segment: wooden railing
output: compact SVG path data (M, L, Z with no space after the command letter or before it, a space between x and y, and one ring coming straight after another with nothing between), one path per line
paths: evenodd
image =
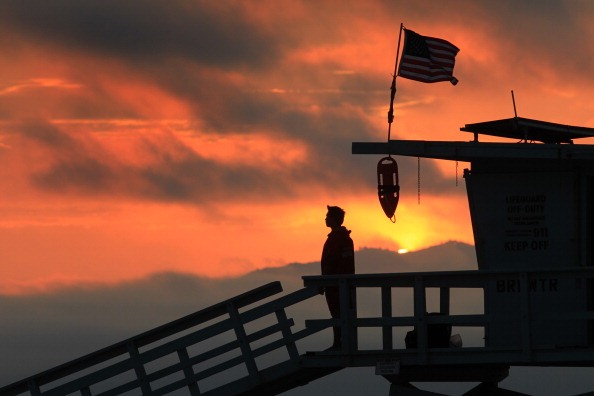
M332 286L339 287L341 303L341 319L320 319L306 320L306 326L317 329L340 326L343 339L341 353L353 356L353 365L371 365L369 356L381 357L390 354L398 355L402 363L407 365L454 364L464 361L468 364L503 363L529 365L594 365L591 346L594 341L591 324L594 319L594 301L580 303L568 301L562 312L547 312L546 308L534 309L533 296L534 282L543 278L564 280L590 290L590 294L584 293L584 298L594 299L593 283L594 269L590 268L556 269L508 271L461 271L330 276L307 276L303 277L305 286L316 289ZM493 333L495 323L500 328L508 324L517 326L519 335L517 344L512 341L509 345L490 346L488 341L482 345L465 348L429 348L428 325L446 324L456 328L475 328L486 334ZM488 288L493 295L493 282L513 283L517 288L513 302L518 308L513 314L497 312L481 312L466 314L451 312L450 298L452 290L460 291L472 289L478 291L483 299ZM545 326L570 319L591 333L588 338L570 347L563 345L563 334L559 334L559 343L547 345L535 344L533 332L536 326ZM376 289L381 307L381 317L361 317L358 312L357 296L363 289ZM412 315L405 315L393 311L393 291L398 289L412 290ZM381 328L381 346L372 350L358 347L359 333L362 328ZM393 330L399 328L414 328L416 335L416 348L411 349L395 348ZM436 290L439 297L437 315L429 315L427 307L427 296L430 289ZM357 355L362 357L357 364Z
M273 282L116 344L10 385L0 388L0 395L120 395L127 394L162 395L183 389L191 395L226 395L257 394L269 384L277 383L265 393L274 394L344 367L357 366L375 366L385 358L396 359L403 367L438 366L442 367L532 365L573 365L594 366L594 360L590 340L570 348L534 344L532 330L536 325L569 319L587 326L594 318L591 301L582 310L569 307L563 312L532 311L530 283L544 276L556 279L570 279L590 290L594 273L593 269L570 269L539 271L468 271L303 277L305 288L279 297L282 288L279 282ZM457 327L477 327L487 330L494 324L500 325L514 322L520 333L518 344L492 347L488 345L458 348L431 348L428 341L429 325L445 324ZM485 312L463 314L451 312L451 291L474 289L483 294L495 281L519 285L514 297L518 308L516 316ZM287 317L285 309L318 295L320 289L329 286L340 287L341 317L337 319L309 319L302 330L292 331L294 320ZM342 326L342 349L303 353L299 351L296 342L333 326ZM375 290L381 310L380 317L359 317L357 298L366 289ZM393 306L394 290L412 290L412 312L408 315L399 314ZM397 328L414 328L416 332L416 348L396 348L393 333ZM360 331L365 328L381 329L381 345L375 349L359 347ZM429 289L437 291L440 316L427 314ZM261 367L258 360L280 352L283 356L267 367ZM301 375L309 369L310 377ZM284 380L293 374L291 382Z
M298 335L291 334L292 319L287 318L284 308L316 295L316 291L303 289L242 312L239 310L283 291L280 282L273 282L114 345L0 389L0 395L66 395L78 392L82 395L121 395L132 390L147 395L166 394L185 387L191 395L203 395L205 390L199 387L200 382L235 368L238 384L237 389L254 387L260 380L256 358L279 349L287 350L288 362L296 366L299 356L295 343L298 338L308 336L312 331L303 331ZM249 334L246 330L246 324L261 319L271 323ZM281 338L255 348L251 345L278 333ZM218 358L235 351L234 355L222 361ZM201 371L195 371L194 366L204 366Z

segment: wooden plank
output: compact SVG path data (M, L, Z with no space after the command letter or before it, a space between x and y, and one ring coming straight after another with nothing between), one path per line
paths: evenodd
M313 297L319 295L318 289L307 288L303 288L274 300L248 310L240 314L243 323L247 323L249 322L271 314L280 309L284 309L288 307Z
M141 356L143 363L146 363L160 358L176 351L182 348L201 342L225 332L233 330L233 321L228 318L210 326L173 340L143 352Z
M127 346L130 356L131 361L139 384L140 389L142 390L143 394L148 395L152 393L150 383L147 378L147 374L142 361L140 360L140 356L137 348L133 342L128 342Z
M27 382L27 385L28 389L32 396L40 396L41 394L41 392L38 385L35 381L36 380L31 380Z
M295 341L308 337L320 331L320 329L318 329L314 327L315 328L306 328L293 333L291 338Z
M227 313L228 304L231 303L238 309L247 306L278 293L282 292L282 287L279 281L275 281L244 293L219 303L212 306L163 325L136 337L137 343L139 347L150 343L168 336L188 329L201 323L206 322Z
M193 381L194 373L187 350L185 348L178 351L178 354L185 378L188 382L187 386L191 396L199 396L200 392L197 381Z
M415 285L413 293L414 303L414 312L416 320L415 327L417 338L417 348L420 360L424 363L427 363L428 357L428 334L426 316L427 318L426 305L426 294L424 280L421 276L415 279Z
M455 326L466 327L483 327L488 324L489 320L483 314L478 314L474 315L441 315L427 316L425 320L427 324L433 324L444 323L451 324ZM413 326L417 323L415 317L394 317L392 318L376 317L374 318L357 318L355 322L358 327L382 327L386 326L395 327L402 327ZM307 323L323 322L325 320L309 320L305 322ZM501 318L505 318L504 316L500 316Z
M424 279L425 287L474 288L480 288L484 286L484 282L494 279L518 279L522 272L530 274L545 274L550 277L561 278L579 278L590 279L594 278L594 268L578 267L565 269L559 268L548 269L544 271L540 269L502 270L475 270L453 271L414 272L406 273L389 273L323 276L319 275L302 277L305 286L314 289L321 286L338 286L339 280L343 278L352 280L357 287L380 287L384 286L393 288L406 287L414 287L416 278L420 277Z
M119 396L126 393L127 392L138 389L138 382L136 381L130 381L128 382L120 385L114 388L105 391L100 393L97 393L96 396ZM156 392L152 392L153 395Z
M591 160L594 145L544 144L528 144L480 142L445 141L399 140L391 140L387 142L352 142L352 154L367 154L394 155L470 162L483 159L525 159L544 160L548 159L573 160L585 159Z
M61 385L46 391L43 394L47 396L58 396L70 394L84 388L108 379L128 371L133 370L133 364L130 359L126 359L86 375L80 377Z
M341 322L340 321L339 319L335 319L329 318L331 319L317 319L305 320L305 324L306 328L311 329L315 332L318 332L327 328L335 326L339 326Z
M281 331L283 339L285 339L287 343L286 344L287 351L291 360L298 361L299 357L299 352L294 341L292 339L291 327L293 325L293 321L288 319L285 310L281 309L276 311L277 321L278 319L279 324L291 323L290 326L283 326Z
M203 353L189 358L186 362L176 364L163 368L148 375L149 380L152 382L165 377L181 370L187 366L192 366L203 362L240 347L240 344L238 340L234 340L233 342L227 343ZM295 324L292 320L288 320L283 323L278 323L252 334L246 336L249 343L253 342L283 330L281 329ZM221 366L221 371L229 368L233 366ZM255 358L259 355L253 352ZM215 373L209 374L214 375Z
M407 366L401 367L399 375L384 376L391 381L398 382L478 382L489 381L498 382L506 378L509 373L509 366L501 366L497 365L491 366L460 365L458 366Z
M279 317L278 322L272 325L250 334L247 337L248 342L252 343L253 342L271 335L280 332L284 334L288 334L287 339L290 339L290 330L288 333L284 333L284 330L288 329L295 324L293 319L288 319L285 314Z
M234 329L239 342L244 362L248 371L248 375L253 383L256 384L260 382L258 375L258 369L255 361L255 357L252 353L244 326L236 306L232 302L228 302L227 308L230 316L234 324Z
M188 376L181 380L176 381L158 389L154 392L161 393L167 393L183 387L190 383L205 379L231 368L245 363L245 357L241 355L201 371L192 376ZM294 342L295 336L288 340L282 339L278 340L250 352L250 354L253 359L269 352L280 348L286 346L287 342ZM284 327L289 327L293 325L293 321L289 319L285 322L276 324L246 337L248 338L252 337L251 342L277 332ZM165 373L168 375L180 369L182 365L175 365L175 371L172 367L160 370L157 372L149 374L150 381L163 377ZM202 355L190 357L186 364L194 365L200 360ZM248 374L247 378L250 382L250 386L256 385Z

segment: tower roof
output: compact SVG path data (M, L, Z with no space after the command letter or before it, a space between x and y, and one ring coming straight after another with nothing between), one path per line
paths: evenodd
M512 118L468 124L459 129L462 131L475 133L475 139L477 134L481 134L499 137L516 139L530 141L539 141L545 143L571 143L572 139L594 137L594 128L580 127L560 124L518 117Z

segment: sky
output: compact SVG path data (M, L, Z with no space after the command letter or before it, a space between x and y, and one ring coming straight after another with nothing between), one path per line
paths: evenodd
M387 140L387 118L400 24L423 35L444 38L460 48L454 71L460 84L429 84L398 78L392 139L471 140L467 133L458 131L465 124L514 116L510 91L514 90L519 116L573 125L594 127L592 88L594 3L587 1L364 1L185 1L58 0L49 2L0 1L0 234L0 255L3 269L0 294L24 294L57 289L73 284L118 283L166 270L212 277L237 276L256 269L317 260L327 231L323 222L327 204L344 207L356 247L417 250L452 240L473 244L462 172L468 163L399 157L401 197L394 224L385 217L377 200L376 165L381 156L351 155L351 142Z

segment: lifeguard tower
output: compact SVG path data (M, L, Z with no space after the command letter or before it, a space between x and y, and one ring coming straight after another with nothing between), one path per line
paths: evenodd
M492 317L507 316L519 318L540 316L539 320L529 326L493 320L485 330L485 347L496 347L517 345L529 337L531 345L562 347L577 346L585 347L593 344L592 321L578 320L569 313L591 311L594 297L590 281L578 276L560 276L559 274L593 267L594 248L594 146L573 144L574 139L594 137L594 129L557 124L518 117L466 125L461 131L473 133L473 140L468 142L420 141L390 141L386 143L353 143L353 154L388 154L470 162L470 168L464 171L479 271L493 273L499 271L526 271L515 278L504 277L491 279L485 289L485 314ZM479 141L480 134L512 139L517 142L489 143ZM523 293L529 299L521 303L517 297Z
M90 354L0 388L0 395L193 395L275 395L348 367L375 367L377 373L390 381L390 395L437 395L414 387L417 382L470 382L479 384L463 395L520 395L498 387L512 366L594 367L593 312L594 210L594 145L573 144L574 139L594 137L594 129L573 127L516 117L509 119L467 125L460 130L474 134L470 141L413 141L361 142L352 144L353 154L407 156L469 162L465 175L478 264L477 270L428 272L321 276L303 276L304 288L275 298L283 290L279 282L273 282ZM341 301L341 318L304 318L305 328L294 330L295 321L287 315L286 308L296 304L312 304L311 298L319 298L319 287L339 286ZM303 349L300 342L334 326L342 327L342 350L313 350ZM451 292L480 292L485 303L482 313L457 313L450 303ZM356 296L363 290L375 290L380 316L360 317ZM449 342L451 328L463 334L466 328L480 328L485 336L482 346ZM404 314L394 308L395 294L403 289L412 296L412 314ZM377 329L379 346L363 348L358 341L361 328ZM439 315L427 313L428 299L437 295ZM516 140L512 142L480 142L481 134ZM397 335L409 331L411 343L405 347ZM270 353L283 352L277 360L266 360ZM263 326L253 326L265 318Z

